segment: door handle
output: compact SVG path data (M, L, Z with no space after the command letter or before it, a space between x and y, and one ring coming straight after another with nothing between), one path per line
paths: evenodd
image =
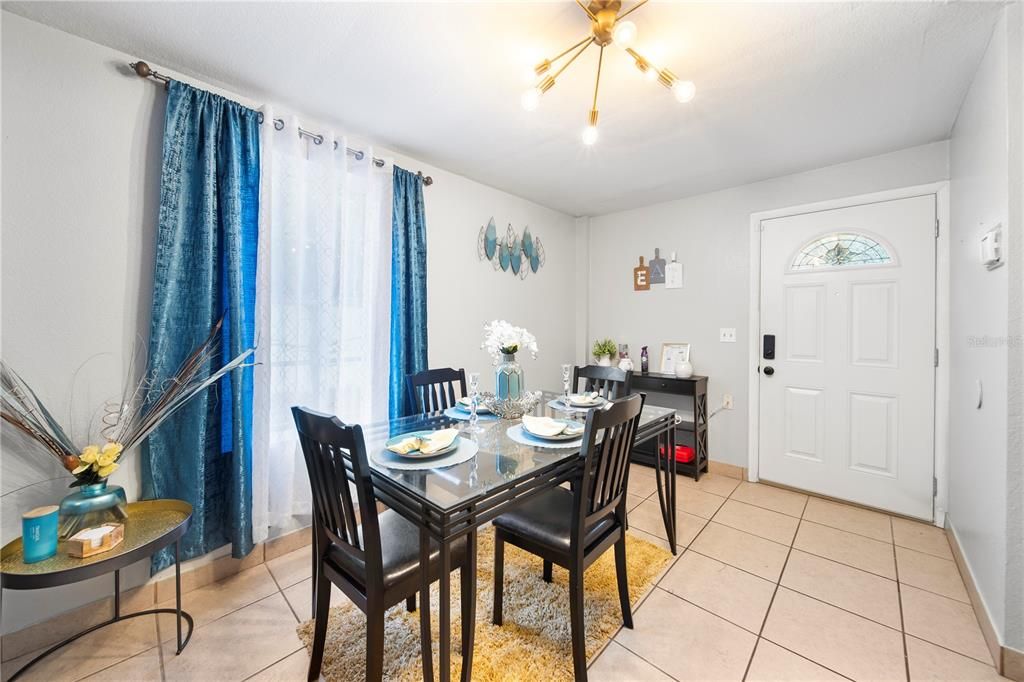
M774 368L771 366L768 366L764 367L763 372L766 376L772 376L774 373Z

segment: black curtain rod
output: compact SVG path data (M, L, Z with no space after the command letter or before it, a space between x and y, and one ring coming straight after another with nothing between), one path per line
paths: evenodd
M128 64L139 77L152 79L164 83L165 87L169 85L171 78L150 68L146 62L142 60ZM299 136L309 139L317 145L322 144L325 139L324 135L312 132L299 127L298 132ZM346 153L351 155L357 160L362 160L366 154L361 150L346 147ZM416 174L423 179L423 184L429 186L433 184L432 177L424 175L420 170ZM285 125L283 119L273 119L274 130L282 130ZM382 159L374 157L371 161L378 167L383 167L386 162ZM258 112L260 125L265 121L262 112ZM335 139L333 148L338 149L338 143Z

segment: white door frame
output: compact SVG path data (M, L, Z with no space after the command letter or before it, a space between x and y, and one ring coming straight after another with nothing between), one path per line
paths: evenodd
M931 195L935 197L939 232L936 244L936 345L939 355L939 364L935 371L935 404L934 425L935 433L934 474L937 484L934 505L934 524L942 528L948 506L948 453L950 369L950 302L949 181L933 183L801 205L750 214L750 252L749 343L748 356L750 370L748 388L748 479L756 483L759 473L759 382L760 348L761 222L771 219L906 198Z

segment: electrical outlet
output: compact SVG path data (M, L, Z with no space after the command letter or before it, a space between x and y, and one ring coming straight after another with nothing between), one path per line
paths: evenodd
M723 397L723 409L733 409L733 396L730 394L725 394Z
M720 328L720 342L727 343L736 343L736 328Z

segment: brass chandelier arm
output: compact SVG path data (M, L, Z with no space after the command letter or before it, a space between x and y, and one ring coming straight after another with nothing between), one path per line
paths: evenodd
M604 46L600 47L599 57L592 105L592 112L596 112L597 108L597 103L601 74Z
M644 5L649 1L647 0L640 0L640 2L625 12L619 15L615 20L621 20Z
M550 64L552 64L556 62L573 50L579 47L584 43L593 41L593 36L589 34L575 44L569 47L557 55L546 61Z
M551 79L557 79L580 55L594 42L593 38L589 38L582 47L573 54L569 60L558 69L555 73L551 75Z
M584 3L582 0L576 0L576 2L579 6L587 15L592 21L597 21L597 18Z

